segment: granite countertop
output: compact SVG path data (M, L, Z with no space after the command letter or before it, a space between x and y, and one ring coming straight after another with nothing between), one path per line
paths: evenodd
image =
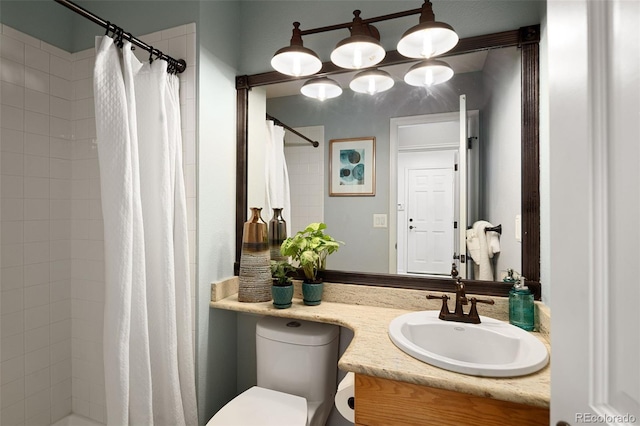
M289 309L275 309L271 302L251 303L239 302L237 296L237 276L212 285L212 308L336 324L353 330L355 336L338 363L338 367L344 371L406 382L501 400L548 408L550 404L550 365L531 375L512 378L485 378L456 373L426 364L406 354L394 345L388 336L388 326L391 320L405 313L418 310L439 310L440 301L425 301L425 294L434 292L424 291L325 283L323 302L317 306L307 306L302 303L299 283L296 283L293 304ZM479 311L482 315L504 320L506 301L495 297L496 304ZM539 327L544 333L534 333L549 348L547 309L539 309Z

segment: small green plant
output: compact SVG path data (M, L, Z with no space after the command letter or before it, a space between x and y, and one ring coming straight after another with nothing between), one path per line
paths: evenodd
M328 227L323 223L311 223L303 230L298 232L293 236L286 239L281 246L281 253L285 256L290 256L293 260L298 262L308 282L318 282L318 272L325 269L327 256L337 251L343 242L336 240L323 231Z
M279 286L289 286L292 282L292 278L288 274L296 270L297 269L286 260L275 261L271 260L271 274L274 281L274 285Z

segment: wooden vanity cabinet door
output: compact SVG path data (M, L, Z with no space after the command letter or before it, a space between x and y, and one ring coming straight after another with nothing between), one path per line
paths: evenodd
M462 426L549 425L549 409L540 407L536 407L429 387L391 380L356 374L355 379L355 424L362 426L427 426L431 425L446 426Z

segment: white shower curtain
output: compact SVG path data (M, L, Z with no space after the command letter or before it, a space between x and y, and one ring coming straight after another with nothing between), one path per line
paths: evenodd
M284 140L285 132L284 128L275 125L273 121L266 120L267 134L265 153L266 206L268 215L272 215L272 208L283 208L282 215L287 224L287 235L291 237L291 208L289 179L284 150ZM271 216L263 218L268 221Z
M132 53L130 43L125 41L122 49L117 48L110 37L96 37L96 60L94 72L94 90L104 229L105 257L104 362L108 425L197 425L187 231L186 200L183 180L178 77L166 73L167 63L161 59L149 64L138 61Z

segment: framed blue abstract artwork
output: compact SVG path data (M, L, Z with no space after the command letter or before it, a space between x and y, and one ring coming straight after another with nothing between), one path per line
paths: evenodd
M329 196L375 196L375 137L361 137L359 138L337 139L330 140L329 149Z

